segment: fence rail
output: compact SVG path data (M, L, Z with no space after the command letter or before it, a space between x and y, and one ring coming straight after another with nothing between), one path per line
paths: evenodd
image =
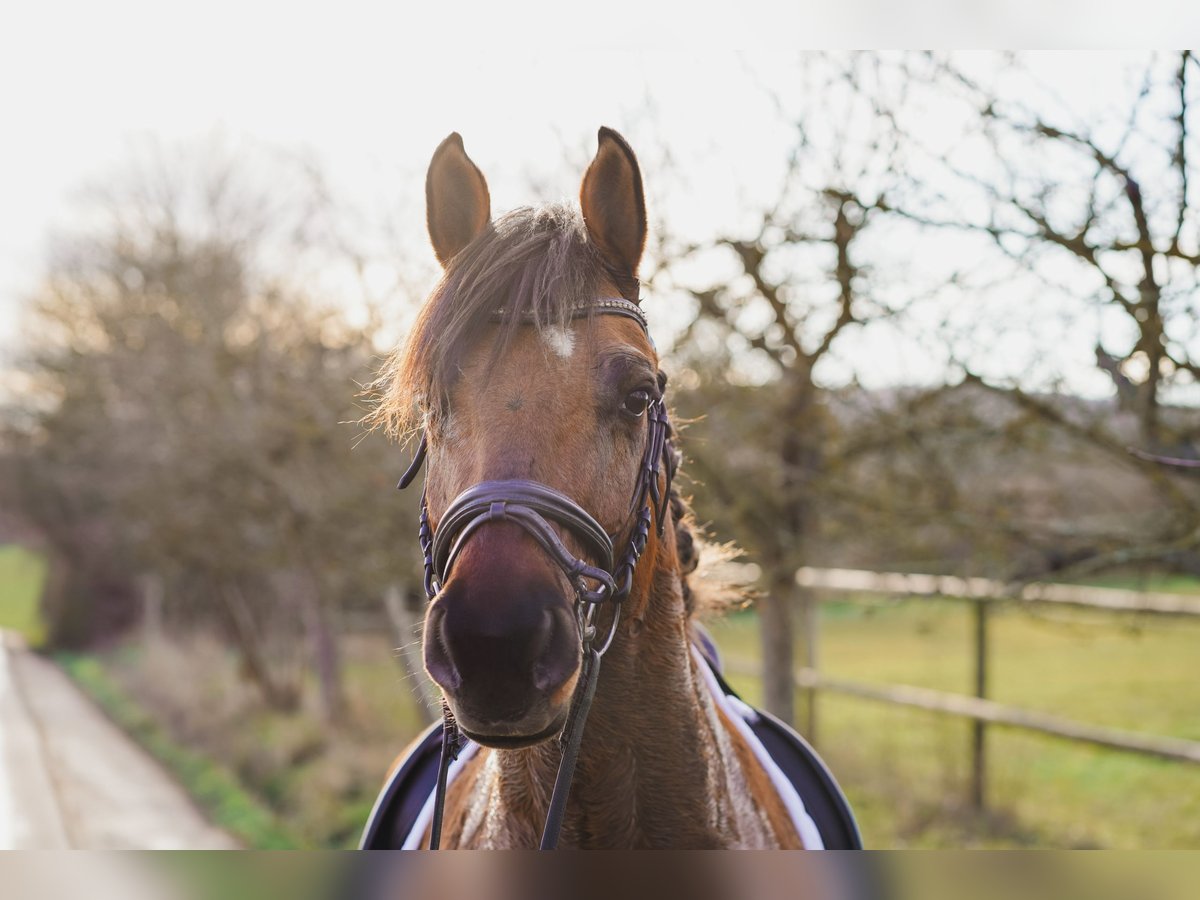
M988 579L924 574L888 573L848 569L804 568L797 570L796 581L801 587L850 592L856 591L928 597L937 596L969 600L1067 604L1110 611L1122 611L1200 617L1200 596L1163 592L1147 592L1087 586L1044 583L1007 583Z
M885 703L913 707L940 714L976 720L999 726L1028 730L1098 746L1171 760L1200 764L1200 742L1177 738L1149 735L1079 722L1052 714L1004 704L995 701L913 686L871 684L821 674L812 668L800 668L795 673L795 683L800 688L827 691ZM729 660L726 667L738 674L757 676L761 674L759 667L744 660Z
M1145 734L1076 721L1048 713L999 703L987 697L989 668L988 608L996 603L1064 604L1113 612L1130 612L1189 617L1200 616L1200 596L1045 583L1011 584L979 578L805 567L796 572L796 583L805 589L806 665L794 672L794 683L809 693L807 731L816 737L816 694L830 692L972 720L971 801L977 808L985 806L986 736L988 726L1015 728L1120 751L1200 765L1200 742L1179 738ZM865 593L956 599L972 603L975 653L973 675L974 695L956 694L907 685L866 683L827 675L817 670L817 625L812 592ZM734 659L729 668L742 674L761 675L758 666Z

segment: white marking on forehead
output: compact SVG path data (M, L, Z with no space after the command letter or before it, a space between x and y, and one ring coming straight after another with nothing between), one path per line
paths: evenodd
M541 330L542 339L550 349L561 359L568 359L573 354L575 347L575 334L569 327L549 326Z

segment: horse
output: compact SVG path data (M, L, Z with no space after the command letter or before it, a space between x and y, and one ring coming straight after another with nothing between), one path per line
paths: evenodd
M613 129L601 128L596 154L582 178L579 201L519 208L493 219L487 182L455 132L433 154L426 177L427 229L443 273L406 340L382 370L371 421L399 437L420 435L419 451L401 486L426 467L420 529L429 603L423 626L424 667L443 695L445 719L399 757L365 831L362 846L477 848L816 848L830 843L796 794L747 724L767 720L728 691L697 619L700 592L693 586L699 545L686 505L670 481L680 459L664 401L666 383L642 307L638 272L648 231L640 164L627 141ZM835 816L850 816L835 782L833 786ZM415 800L409 780L423 770Z

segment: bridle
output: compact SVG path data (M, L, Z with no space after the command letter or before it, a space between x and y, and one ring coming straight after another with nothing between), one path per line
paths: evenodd
M419 539L424 561L424 588L429 601L438 594L467 541L478 529L491 522L508 521L524 529L563 572L575 590L575 610L582 650L581 672L559 742L562 754L539 849L556 848L588 712L596 689L601 660L613 642L619 621L621 604L631 590L635 570L648 541L652 517L659 537L663 534L672 481L678 461L671 440L671 428L662 396L651 401L646 410L648 435L630 507L637 515L623 553L617 558L613 539L593 516L566 495L540 482L518 479L479 482L465 490L449 504L435 532L430 523L426 494L422 494ZM435 794L430 849L439 849L450 762L457 758L463 740L447 705L443 702L442 748ZM649 337L647 318L637 304L622 298L607 298L580 305L569 311L572 319L601 315L619 315L636 321ZM404 490L417 477L427 453L428 438L426 434L398 487ZM564 544L554 526L559 525L574 535L598 565L574 556ZM600 608L611 606L611 619L600 640ZM503 322L513 314L498 309L492 318ZM523 322L536 324L533 314L519 314ZM660 470L666 475L660 485Z

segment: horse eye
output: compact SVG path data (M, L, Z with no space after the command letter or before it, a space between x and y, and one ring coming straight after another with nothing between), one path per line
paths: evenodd
M638 390L627 395L622 405L622 411L633 416L638 417L642 416L646 411L650 403L650 396L648 391L644 390Z

